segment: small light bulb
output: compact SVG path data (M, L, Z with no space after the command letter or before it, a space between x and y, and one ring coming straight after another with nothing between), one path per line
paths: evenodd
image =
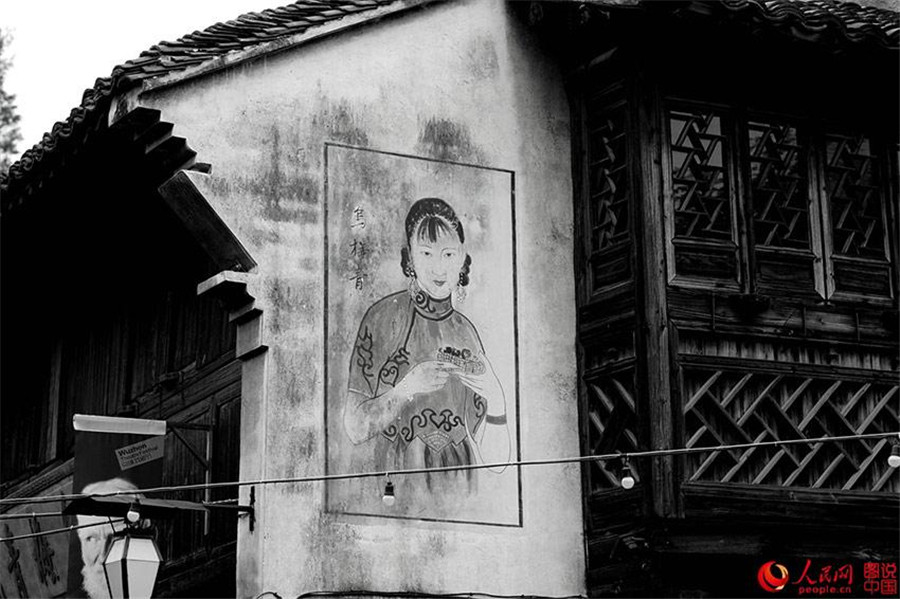
M620 483L622 487L627 490L632 489L635 484L635 480L633 474L631 470L628 461L627 457L623 459Z
M134 524L138 522L140 519L139 505L135 504L131 504L126 514L126 519L128 523Z
M895 444L892 449L891 454L888 458L888 465L893 468L900 468L900 445Z
M394 485L389 479L386 483L382 500L386 507L390 507L394 505L396 500L394 490Z

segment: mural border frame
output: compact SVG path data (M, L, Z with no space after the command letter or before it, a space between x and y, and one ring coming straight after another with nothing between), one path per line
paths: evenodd
M518 462L522 460L521 437L519 337L518 284L516 201L516 174L514 170L458 161L446 160L331 141L323 141L323 183L322 212L323 248L323 376L324 472L326 477L338 474L329 472L329 464L328 339L329 326L328 309L329 285L329 238L328 234L329 196L329 148L338 148L369 152L388 156L466 167L507 174L510 178L511 251L512 257L514 363L515 381L515 398L514 403L516 412L515 429L516 452L511 461ZM521 465L516 465L517 504L518 522L513 524L466 520L386 515L328 510L328 479L323 486L324 513L357 517L381 518L453 524L489 526L504 528L524 528L522 469ZM371 473L359 473L372 477L387 473L378 471Z

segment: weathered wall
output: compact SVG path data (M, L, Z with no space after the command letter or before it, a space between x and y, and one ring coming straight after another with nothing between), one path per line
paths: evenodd
M330 142L508 170L514 173L518 350L518 434L518 455L525 460L578 454L568 106L558 70L534 48L502 2L471 0L424 7L229 70L144 94L141 103L159 109L214 171L202 184L207 197L259 264L252 287L265 314L265 369L244 380L243 435L242 478L314 476L324 471L326 442L325 293L325 142ZM493 526L327 513L323 482L257 487L257 527L252 536L242 523L239 552L238 592L245 597L272 590L286 597L312 590L371 589L383 591L482 592L513 594L560 594L584 592L584 569L579 466L532 466L521 469L521 526ZM482 274L498 267L481 255Z

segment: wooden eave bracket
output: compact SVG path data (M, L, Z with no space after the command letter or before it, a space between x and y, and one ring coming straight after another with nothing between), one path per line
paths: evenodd
M131 89L119 94L114 95L111 100L108 115L108 124L111 129L124 120L135 118L135 109L140 107L139 98L142 91L141 86L136 86ZM158 117L160 111L155 111Z
M249 273L232 271L223 271L197 284L197 294L211 296L220 301L228 311L232 313L236 311L243 312L247 310L247 306L253 304L255 298L247 289L253 276Z
M229 320L237 325L236 358L247 360L266 351L268 347L264 342L264 331L263 310L256 305L256 299L249 289L257 275L250 273L230 271L223 271L198 284L197 295L206 294L219 300L230 314Z
M160 195L189 232L221 271L250 271L256 267L256 262L228 226L219 216L198 187L196 180L209 176L202 173L181 170L157 188Z

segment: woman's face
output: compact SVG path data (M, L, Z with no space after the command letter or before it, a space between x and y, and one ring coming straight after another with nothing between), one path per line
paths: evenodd
M437 239L433 242L426 238L422 239L415 233L410 242L410 255L418 284L427 293L435 299L444 299L450 296L458 283L460 273L465 257L465 251L455 232L438 233Z

